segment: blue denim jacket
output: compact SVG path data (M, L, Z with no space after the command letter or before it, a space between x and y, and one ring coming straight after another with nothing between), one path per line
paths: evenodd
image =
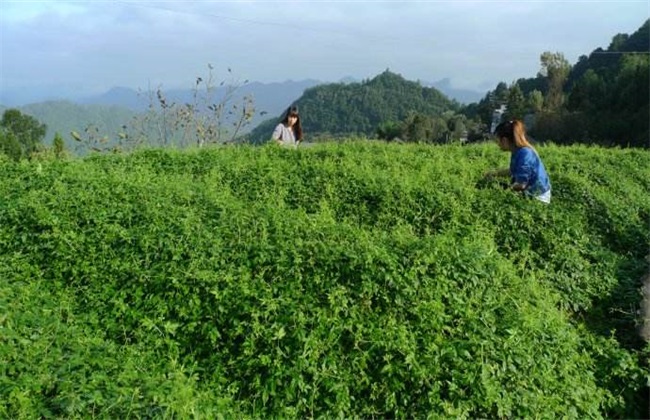
M528 147L522 147L511 153L510 167L510 171L513 183L525 184L524 193L536 197L551 191L551 186L550 180L543 163L536 151Z

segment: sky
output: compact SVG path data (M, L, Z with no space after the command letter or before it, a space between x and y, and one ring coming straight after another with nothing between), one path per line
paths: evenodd
M214 1L206 0L128 1L0 0L0 92L40 91L47 92L102 93L115 86L148 89L154 86L168 88L191 88L197 78L212 75L213 80L236 84L255 81L265 83L314 79L324 82L336 82L348 77L358 80L369 79L388 69L410 80L433 82L448 78L454 88L484 91L492 90L500 80L509 84L521 77L534 77L540 69L539 57L543 51L560 52L572 64L598 47L607 48L613 36L619 33L633 34L650 16L650 0L584 1L571 0L555 1L354 1Z

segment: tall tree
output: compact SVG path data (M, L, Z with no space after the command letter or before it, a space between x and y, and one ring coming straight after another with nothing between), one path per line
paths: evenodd
M611 42L608 48L608 51L621 51L625 44L628 40L630 35L626 34L619 33L613 37Z
M548 90L546 98L546 106L549 111L556 111L560 109L564 102L564 85L567 80L571 67L570 63L566 59L563 54L559 52L553 53L547 51L542 53L540 57L541 65L540 74L547 79L548 86Z
M29 115L23 114L18 110L12 108L5 111L0 122L0 130L3 131L2 141L4 142L3 149L7 148L9 143L16 142L20 148L20 156L17 158L27 157L32 153L38 150L39 146L41 145L46 133L46 125L40 122L35 118ZM9 148L15 150L15 144Z
M527 99L527 107L534 113L542 111L543 107L543 102L544 100L542 92L538 90L533 90L528 94Z
M13 133L5 130L0 130L0 153L1 153L16 161L20 160L22 153L20 145Z
M59 158L63 157L63 156L65 152L65 144L63 139L59 133L57 132L54 137L53 142L53 150L56 157Z
M614 100L612 105L618 110L626 112L633 112L648 106L650 90L650 59L648 55L634 54L622 56L620 66L620 70L615 80L613 92L615 93Z
M499 82L496 87L492 96L492 104L494 109L503 104L507 104L509 92L509 88L505 82Z
M649 118L650 112L650 56L639 54L630 54L622 58L619 72L613 84L611 106L617 115L616 120L624 124L618 133L614 132L613 135L619 137L622 142L626 142L630 145L650 147L650 122Z
M602 77L596 73L593 69L587 69L578 81L577 80L570 92L568 98L567 106L570 111L576 111L593 112L597 109L604 109L608 102L606 85Z
M505 118L510 119L516 118L517 119L523 119L527 111L526 102L524 95L519 85L515 83L510 88L508 92L507 109L505 114Z

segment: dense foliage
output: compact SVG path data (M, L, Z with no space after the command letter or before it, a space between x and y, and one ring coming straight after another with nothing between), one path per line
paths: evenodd
M507 157L493 145L427 146L356 142L290 150L273 147L225 147L183 152L146 150L129 155L92 156L84 159L23 162L0 161L0 321L0 418L138 417L265 418L284 417L351 417L558 418L645 417L648 348L636 338L634 328L640 278L647 268L644 259L650 244L650 154L646 150L547 146L539 149L553 178L553 202L548 206L480 180L485 170L507 165Z
M38 151L44 137L47 129L46 125L42 123L32 116L24 114L16 109L6 109L2 114L0 121L0 153L14 160L19 160L26 157Z

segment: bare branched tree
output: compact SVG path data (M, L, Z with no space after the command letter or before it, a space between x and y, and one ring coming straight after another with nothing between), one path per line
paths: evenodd
M222 80L217 86L214 81L212 65L208 64L208 74L206 78L197 77L193 86L191 100L183 104L169 101L160 87L153 94L150 89L148 93L149 105L147 112L132 122L129 136L141 139L148 139L147 144L175 145L181 147L195 146L202 147L208 144L221 144L233 142L242 129L251 122L255 111L253 98L249 96L238 97L237 93L248 81L240 82ZM232 73L229 67L228 74Z

